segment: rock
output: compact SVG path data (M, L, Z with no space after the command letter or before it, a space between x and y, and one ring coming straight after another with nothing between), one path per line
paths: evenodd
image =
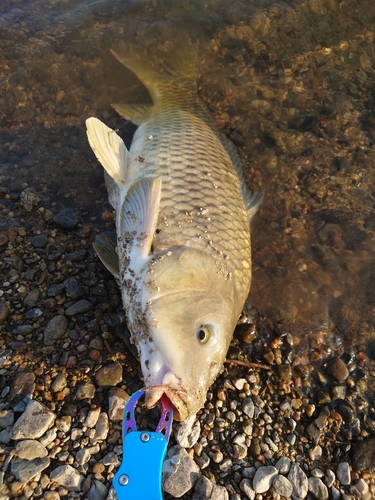
M65 316L61 315L57 315L49 321L44 331L44 344L47 346L51 346L59 339L64 335L67 329L67 320Z
M174 434L176 440L178 444L184 448L191 448L195 445L199 438L201 430L200 422L197 420L195 415L189 417L179 424Z
M0 302L0 325L3 324L4 324L10 313L10 310L8 306L4 302Z
M34 477L50 465L50 460L48 457L38 458L31 460L27 460L15 457L11 462L11 473L15 476L16 480L24 484Z
M107 437L109 429L109 422L107 413L103 412L102 411L99 416L98 420L95 426L95 434L94 439L97 441L101 440L105 440Z
M325 475L324 481L327 487L330 488L332 487L335 482L336 478L336 477L333 471L329 469L327 469Z
M72 210L68 208L62 210L56 214L55 214L53 218L53 222L54 222L62 228L67 229L71 229L77 226L79 222L76 213Z
M72 418L71 416L65 415L67 416L63 416L60 418L56 419L55 423L56 427L59 431L64 432L65 434L69 432L70 428L71 428Z
M60 372L54 380L51 386L52 391L55 392L59 392L64 390L67 385L67 380L65 374L62 372Z
M95 379L99 387L115 386L122 381L122 368L121 364L117 362L114 362L110 364L99 369L95 374Z
M8 444L10 442L11 438L11 432L7 430L2 430L0 433L0 443Z
M321 446L317 445L312 448L311 447L308 451L309 456L312 461L319 461L322 457L322 450Z
M0 247L3 246L5 246L8 242L9 241L7 235L4 233L0 233Z
M78 400L88 399L92 399L95 395L95 390L96 390L94 385L90 383L84 383L80 385L79 385L76 391L76 396Z
M65 292L67 297L74 300L79 298L81 297L83 293L82 288L75 279L71 277L64 281Z
M365 480L362 478L360 478L356 484L355 486L356 488L360 493L363 496L367 494L369 490L369 487Z
M21 459L32 460L36 458L42 458L47 456L48 454L46 447L39 442L31 439L19 441L16 445L14 453Z
M14 423L14 413L12 409L8 410L0 410L0 429L4 429L13 425Z
M42 234L43 235L37 235L33 237L31 241L34 247L39 248L43 248L47 245L48 239L46 235Z
M109 404L108 415L110 420L115 422L116 421L122 421L124 408L129 398L127 392L122 389L117 387L114 387L109 390Z
M308 490L308 480L306 475L299 465L296 463L292 463L288 476L288 479L291 483L293 487L293 491L292 496L293 500L303 499L307 496Z
M109 465L113 466L117 466L119 464L119 460L117 454L113 452L109 452L103 457L102 462L105 466L109 466Z
M277 470L278 470L280 474L286 474L289 472L291 463L289 458L287 457L282 457L276 462L275 466Z
M90 409L83 423L86 427L91 428L95 427L95 426L97 422L101 411L99 407L95 408Z
M358 471L360 470L372 473L375 469L375 436L371 436L373 437L368 437L359 442L353 447L352 454L352 463L354 470Z
M78 464L78 465L82 465L86 463L90 460L91 456L91 455L88 449L84 448L81 448L83 449L78 450L76 454L75 458Z
M106 499L107 500L118 500L118 498L114 488L111 486L109 490L108 495Z
M84 300L80 300L66 309L65 314L66 316L71 317L80 314L84 313L92 309L93 305L88 301L83 299Z
M252 419L254 417L254 413L255 407L253 402L251 398L245 398L242 403L242 407L243 411L248 417Z
M273 479L277 476L278 472L276 468L272 466L260 466L257 470L253 479L253 488L256 493L263 493L269 490L271 486Z
M329 496L327 486L323 483L321 479L317 477L310 477L308 480L308 489L314 497L318 500L328 500Z
M101 482L95 479L94 479L88 492L87 493L87 499L90 500L106 500L108 491L107 487Z
M201 476L195 485L192 500L204 500L208 499L213 500L228 500L229 496L227 490L223 487L217 485L213 483L205 476Z
M330 414L330 409L326 406L321 409L321 410L318 417L307 427L306 431L309 437L316 443L317 443L321 435L327 420Z
M343 462L338 465L336 475L341 485L349 485L351 482L350 466L347 462Z
M41 309L39 308L32 308L25 313L24 318L27 319L35 319L41 316L42 316L43 313Z
M9 399L13 407L14 406L18 405L21 401L25 400L25 403L21 404L17 409L17 411L23 411L26 407L33 394L35 386L35 376L33 372L29 371L24 371L16 374L13 380L11 387Z
M252 485L252 481L249 479L243 479L240 483L240 488L245 494L249 500L254 500L256 493L253 488Z
M272 489L271 487L272 492L279 495L283 497L289 498L291 496L293 491L293 487L291 483L287 478L282 475L277 475L274 479L272 485Z
M24 412L15 423L12 429L12 438L16 440L25 439L35 439L41 437L52 425L56 417L54 413L50 411L44 406L38 402L31 400L27 406Z
M344 362L339 358L337 357L333 357L328 361L326 369L328 374L339 383L343 382L348 377L349 373L348 369Z
M175 455L179 456L180 463L175 474L165 473L163 475L163 490L177 498L179 498L191 489L199 479L199 468L191 457L187 453L185 449L178 445L171 447L167 454L168 459Z
M74 468L69 465L65 465L55 468L50 474L50 479L56 482L65 488L69 491L81 491L84 480L84 477L79 474Z

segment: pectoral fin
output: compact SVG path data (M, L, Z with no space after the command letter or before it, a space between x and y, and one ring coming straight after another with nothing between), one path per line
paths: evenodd
M118 186L122 186L126 183L127 177L127 163L129 154L123 141L116 133L116 132L108 127L96 118L92 117L86 120L87 132L89 142L91 147L97 158L106 171Z
M158 217L161 193L161 179L142 179L131 186L127 193L119 214L118 234L121 234L126 242L123 247L132 264L132 269L140 268L150 254ZM123 271L120 263L120 270Z
M93 245L96 252L99 258L105 267L119 280L119 268L118 255L116 251L116 236L111 233L106 232L97 236L94 241Z
M244 197L245 206L247 211L249 222L251 222L254 216L257 212L262 204L264 199L264 193L259 191L247 191Z
M127 120L132 121L135 125L139 125L148 118L152 112L153 106L145 104L146 105L138 104L137 105L131 104L124 104L126 103L116 104L110 104L117 112L121 116Z

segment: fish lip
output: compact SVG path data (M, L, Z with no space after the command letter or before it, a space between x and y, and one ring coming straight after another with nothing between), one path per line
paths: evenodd
M186 392L181 389L165 385L156 385L145 388L145 404L146 408L150 409L156 406L160 399L165 394L171 402L173 406L173 419L179 421L184 420L188 415L188 410L186 400L187 400L187 396Z

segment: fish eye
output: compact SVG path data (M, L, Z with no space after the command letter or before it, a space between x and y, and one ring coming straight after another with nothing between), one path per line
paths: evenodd
M201 344L206 344L209 340L211 336L211 332L209 327L205 325L201 325L199 329L197 335L197 337L198 339Z

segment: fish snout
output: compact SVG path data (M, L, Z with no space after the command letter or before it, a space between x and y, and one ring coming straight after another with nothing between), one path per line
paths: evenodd
M173 416L175 420L183 421L188 416L187 399L187 393L181 386L181 381L172 371L168 370L163 376L160 384L147 387L145 393L145 405L147 408L151 408L155 407L163 395L164 393L171 402L174 408Z

